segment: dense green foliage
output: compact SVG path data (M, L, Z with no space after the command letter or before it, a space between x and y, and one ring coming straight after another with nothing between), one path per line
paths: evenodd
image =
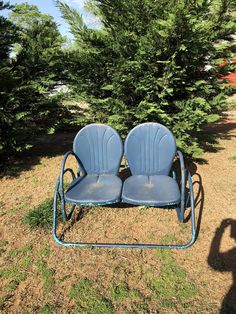
M45 132L52 133L57 126L63 122L66 111L60 104L60 97L49 97L50 92L61 77L62 69L61 59L62 53L61 48L63 40L52 17L48 15L40 13L36 7L25 3L11 7L7 4L0 3L0 10L7 9L12 9L9 20L0 15L0 43L1 47L0 70L0 117L1 123L0 146L0 153L10 154L25 149L31 145L33 137Z
M71 81L75 84L76 93L82 93L91 105L93 121L108 123L124 134L137 124L148 121L154 121L159 122L171 128L177 139L178 146L186 152L196 156L201 154L200 134L202 126L219 118L219 113L225 105L225 96L224 85L219 84L218 68L215 64L217 58L222 57L222 51L218 48L219 40L225 39L230 43L230 35L236 31L235 16L230 13L235 9L235 2L231 0L128 0L90 0L88 7L100 18L101 28L91 29L86 26L80 14L60 1L56 2L61 11L63 16L69 23L76 40L76 48L70 52L68 66ZM211 70L206 70L206 65L212 65ZM228 50L226 54L230 55L232 51Z
M12 6L0 0L0 13L5 9L11 10L8 19L0 14L0 154L11 154L30 147L35 137L43 133L52 133L59 127L71 119L70 109L62 104L62 95L50 96L58 82L67 82L73 89L76 96L83 97L90 105L90 114L86 113L84 117L78 116L77 121L85 123L89 121L107 123L115 127L124 136L134 126L145 121L154 121L159 122L171 128L177 139L178 146L186 152L195 156L201 155L201 130L205 124L217 120L222 109L225 105L225 87L219 80L219 73L223 74L224 69L218 67L219 59L225 56L230 58L232 54L231 34L236 31L235 14L231 13L236 10L234 0L106 0L87 0L86 8L95 15L99 24L98 28L88 28L80 13L63 2L55 0L55 4L60 8L63 16L69 24L75 40L69 47L63 47L64 41L52 17L39 11L37 7L24 3ZM232 63L225 68L232 70Z

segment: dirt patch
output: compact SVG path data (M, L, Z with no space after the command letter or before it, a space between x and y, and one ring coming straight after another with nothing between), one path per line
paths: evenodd
M205 153L201 163L188 162L188 166L192 174L194 186L199 236L193 248L181 251L171 251L170 255L157 255L157 250L115 249L84 249L59 247L52 239L50 231L35 231L22 223L22 217L35 206L52 196L56 180L59 174L62 152L58 151L54 156L44 157L39 154L36 161L15 176L6 176L1 179L0 199L1 205L1 237L2 241L1 256L1 267L4 271L1 282L3 288L23 272L27 277L18 281L14 291L2 290L1 309L3 313L39 313L43 309L51 309L51 313L71 313L76 307L76 301L70 297L71 287L82 279L87 278L93 282L96 289L106 300L111 299L111 287L125 282L132 291L138 291L137 296L126 298L122 302L118 299L113 302L113 313L218 313L222 307L235 306L236 294L232 287L236 284L236 268L235 228L236 214L235 210L236 198L236 130L234 121L225 120L213 125L208 131L218 133L220 138L216 153ZM190 238L190 223L179 224L174 210L168 211L158 208L112 206L110 207L84 208L83 217L64 232L66 239L97 242L154 243L171 236L172 241L187 242ZM164 300L155 293L155 282L161 285L161 278L167 278L169 269L167 265L168 261L175 264L172 269L182 269L186 272L184 276L194 283L195 295L186 296L186 303L180 303L178 298L171 297L171 302ZM13 252L27 244L31 244L27 255L33 262L25 268L23 261L24 254ZM175 284L184 291L188 284L181 281ZM44 276L38 265L45 265L45 271L49 276ZM9 273L9 266L22 265ZM51 290L44 289L51 283ZM48 146L54 146L53 140ZM72 160L68 162L74 165Z

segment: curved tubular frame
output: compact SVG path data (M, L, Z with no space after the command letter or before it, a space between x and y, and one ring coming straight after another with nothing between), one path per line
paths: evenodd
M62 216L64 221L68 221L71 217L76 205L72 205L70 212L67 215L65 208L65 204L64 185L64 177L65 173L69 172L71 175L73 181L76 177L76 176L71 168L66 168L65 170L65 167L67 159L70 155L74 156L77 162L78 166L78 170L81 168L83 170L81 166L78 158L74 152L70 151L64 155L63 161L62 159L60 178L59 176L59 192L61 200L61 208Z
M181 197L180 208L178 208L176 209L178 218L180 222L183 222L184 220L185 202L185 195L186 177L186 172L183 155L181 151L177 151L177 154L179 158L181 171Z
M59 191L60 179L58 179L55 189L54 195L53 214L53 237L56 242L61 245L68 247L95 247L118 248L130 248L147 249L145 248L154 249L158 248L179 249L184 249L189 247L193 245L195 241L196 237L196 232L195 211L194 198L192 181L190 173L188 171L188 175L187 179L189 183L190 196L191 212L191 217L192 235L191 240L186 244L173 244L168 245L156 244L135 244L113 243L92 243L70 242L65 242L57 237L57 220L56 222L57 214L57 202L60 195Z

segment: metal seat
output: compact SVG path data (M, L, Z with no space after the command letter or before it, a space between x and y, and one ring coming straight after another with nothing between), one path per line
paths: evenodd
M109 174L105 174L99 175L89 174L84 177L74 180L70 185L65 195L65 201L72 203L86 206L91 205L104 205L119 202L121 194L122 186L122 182L120 178L115 175Z
M127 179L124 183L122 194L122 200L123 202L135 205L161 206L178 205L180 202L180 193L178 185L176 181L172 178L168 176L160 175L149 176L145 175L133 175Z

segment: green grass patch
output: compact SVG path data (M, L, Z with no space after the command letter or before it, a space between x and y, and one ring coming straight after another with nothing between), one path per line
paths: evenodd
M110 290L110 294L111 300L116 302L120 302L126 299L130 299L139 298L140 296L140 292L134 289L130 289L127 284L128 283L122 283L118 285L113 285Z
M236 156L233 156L229 158L230 160L236 162Z
M49 256L51 252L50 251L49 246L50 245L46 244L41 248L40 248L37 255L42 258L43 257L47 257Z
M20 283L16 280L13 280L11 281L5 285L3 286L2 291L8 293L14 292L17 288L19 284Z
M0 310L3 310L5 306L5 304L7 300L7 298L3 296L0 296Z
M8 279L13 277L13 278L17 276L18 272L18 268L17 265L11 265L9 266L4 268L0 270L0 278L4 279Z
M116 286L112 286L112 288L110 290L110 295L112 300L117 301L122 301L127 298L129 297L130 291L128 285L126 283L122 283L122 284Z
M54 304L45 304L38 312L38 314L52 314L54 313L56 309L56 305Z
M160 259L161 263L161 268L160 273L158 277L154 278L149 282L149 286L152 291L156 297L160 301L160 305L164 308L174 308L178 305L182 305L183 308L189 299L195 297L198 293L198 291L194 284L189 277L187 272L182 268L178 265L170 250L161 249L157 251L156 256ZM166 241L166 238L163 240Z
M32 266L31 250L32 246L31 244L27 244L17 249L10 250L7 255L6 258L7 261L6 264L10 264L0 270L0 278L1 278L8 281L3 287L3 291L8 293L12 292L16 289L20 282L25 281L28 275L28 271Z
M2 254L6 251L6 247L8 244L8 242L6 241L0 240L0 256Z
M32 250L32 246L31 244L27 244L17 249L10 250L7 255L8 257L13 258L19 256L25 255L26 254Z
M1 248L5 247L8 243L8 241L0 240L0 248Z
M79 314L110 314L114 313L114 311L111 302L99 293L95 287L93 282L87 279L81 279L75 284L71 287L69 293L69 297L75 301L77 306L77 307L74 313Z
M24 281L27 277L27 274L22 270L21 270L19 265L11 265L7 267L6 267L1 270L0 271L0 278L5 279L13 279L17 281L18 282Z
M45 261L41 260L36 263L38 271L41 275L43 280L43 288L45 295L47 295L51 292L53 287L55 283L54 276L55 270L48 268L47 264Z
M116 309L117 310L123 313L135 314L142 313L142 314L149 313L148 301L141 292L135 289L131 289L128 285L128 284L124 282L117 285L112 284L114 285L110 288L110 297Z
M51 228L53 221L53 199L49 198L51 199L47 199L43 202L37 206L33 208L33 210L28 212L23 218L23 223L27 224L33 229L41 228L43 229L47 229Z

